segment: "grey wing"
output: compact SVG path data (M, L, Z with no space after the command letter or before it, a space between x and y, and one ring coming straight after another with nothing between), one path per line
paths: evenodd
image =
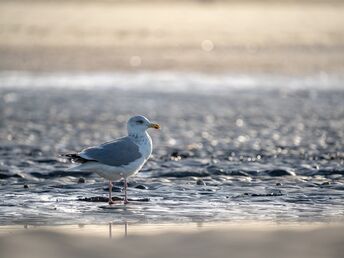
M79 156L85 159L92 161L96 161L107 165L114 166L128 165L130 163L142 157L142 155L139 151L139 146L134 143L129 137L124 137L115 140L95 147L91 147L86 149L79 153Z

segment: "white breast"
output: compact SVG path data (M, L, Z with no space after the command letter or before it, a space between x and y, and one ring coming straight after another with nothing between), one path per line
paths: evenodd
M143 137L139 139L137 144L139 144L139 150L140 152L143 156L145 160L149 160L148 159L152 152L152 142L151 138L147 132Z

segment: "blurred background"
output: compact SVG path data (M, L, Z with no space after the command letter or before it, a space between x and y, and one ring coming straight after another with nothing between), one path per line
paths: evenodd
M294 74L328 72L342 73L344 68L344 2L339 0L241 0L198 0L101 0L97 1L87 0L56 1L42 0L1 0L0 5L0 70L53 71L65 71L172 70L233 73L242 72L268 72Z

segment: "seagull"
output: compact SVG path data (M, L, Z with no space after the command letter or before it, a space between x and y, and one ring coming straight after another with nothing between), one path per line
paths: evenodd
M141 115L130 117L127 123L127 127L128 135L97 146L87 148L78 153L65 154L64 156L71 160L72 162L81 163L80 165L71 168L70 170L76 170L81 171L94 172L105 179L109 180L109 205L116 203L112 199L112 181L116 181L124 178L124 187L125 193L124 204L128 204L127 191L127 178L138 173L150 156L153 148L152 140L147 131L148 128L160 129L160 125L155 123L151 123L147 118Z

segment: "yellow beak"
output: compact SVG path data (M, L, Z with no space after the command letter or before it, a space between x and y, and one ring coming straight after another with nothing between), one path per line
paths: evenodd
M149 126L149 128L160 129L160 125L155 123L151 123Z

